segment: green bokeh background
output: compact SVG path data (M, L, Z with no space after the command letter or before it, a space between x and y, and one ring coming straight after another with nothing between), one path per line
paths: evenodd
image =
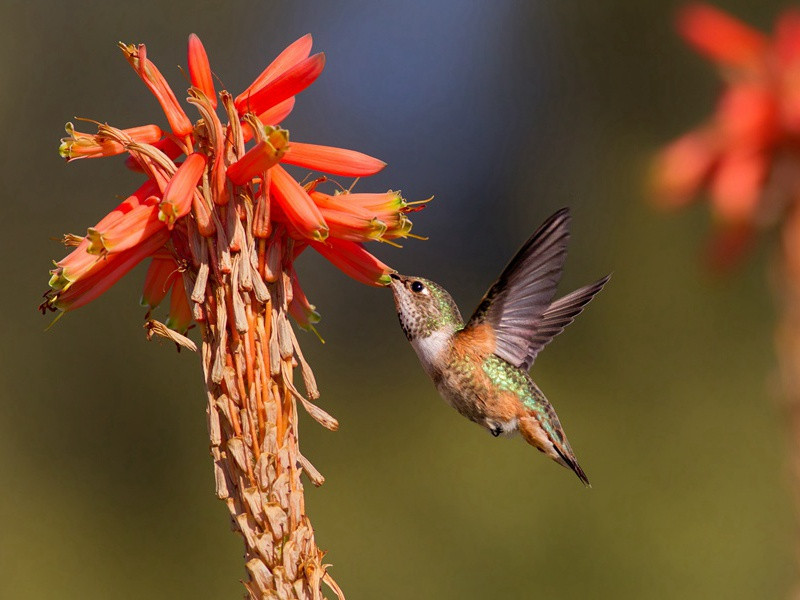
M102 298L44 333L47 321L35 312L50 262L63 252L50 238L94 224L137 180L113 160L64 165L55 152L64 122L79 114L125 127L162 120L158 107L114 47L117 40L141 43L178 90L188 32L202 36L214 68L231 91L241 90L284 45L310 30L329 58L325 75L302 97L287 124L296 139L355 147L387 160L386 171L359 186L364 191L401 187L408 198L437 197L414 221L428 242L410 241L401 252L383 245L374 251L400 270L441 281L468 313L515 249L546 216L563 205L572 206L575 220L563 291L614 271L612 282L584 315L539 358L532 373L553 402L594 487L586 491L571 473L544 459L519 439L494 439L441 403L398 327L388 291L359 286L311 255L299 265L304 287L323 315L324 345L305 333L301 338L323 392L322 405L342 423L334 435L304 417L300 428L303 451L328 479L321 490L308 486L307 507L334 574L350 598L634 598L781 598L795 579L793 502L787 485L786 436L774 395L773 310L765 272L775 240L767 239L737 274L719 282L700 268L697 254L709 222L704 206L667 218L648 207L642 182L653 149L700 121L711 109L718 83L712 68L684 47L672 30L676 2L546 0L484 3L415 0L410 2L20 2L7 0L0 9L4 196L0 209L2 340L0 347L0 598L241 598L241 541L230 532L226 509L214 498L199 360L166 344L145 342L138 299L143 272L137 271ZM786 3L739 1L723 6L766 30Z

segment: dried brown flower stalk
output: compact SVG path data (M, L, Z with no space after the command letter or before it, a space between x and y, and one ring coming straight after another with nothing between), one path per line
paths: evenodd
M323 482L322 476L300 453L298 443L297 400L309 408L309 414L331 430L339 428L336 420L299 393L293 383L293 368L300 363L306 390L311 399L317 399L318 394L312 371L305 361L287 317L288 305L292 295L290 276L277 265L266 288L267 297L260 301L242 273L246 269L258 282L263 275L246 262L234 259L233 269L221 282L208 286L203 306L209 320L203 331L202 359L208 394L207 416L215 474L217 496L226 503L235 529L242 534L245 544L245 558L249 579L246 583L250 598L321 599L320 582L324 581L343 599L341 591L327 572L322 562L324 553L317 547L311 522L305 513L301 473L305 472L316 486Z

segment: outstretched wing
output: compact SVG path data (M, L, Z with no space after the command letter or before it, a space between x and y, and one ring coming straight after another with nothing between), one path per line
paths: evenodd
M495 332L495 354L515 366L520 367L525 364L542 318L552 301L562 272L569 235L568 229L570 220L569 209L563 208L545 221L521 248L488 291L468 323L467 328L483 324L489 324Z
M590 285L580 288L552 303L543 314L530 336L528 353L520 367L528 371L535 360L539 352L569 325L603 287L612 275L607 276Z

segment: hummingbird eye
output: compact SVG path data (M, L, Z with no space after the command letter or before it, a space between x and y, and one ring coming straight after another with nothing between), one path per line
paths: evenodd
M424 285L419 281L414 281L410 286L412 291L416 293L420 292L424 289Z

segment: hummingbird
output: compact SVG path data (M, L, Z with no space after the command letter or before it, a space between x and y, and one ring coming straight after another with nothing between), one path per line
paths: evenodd
M570 212L565 207L549 217L523 245L484 296L471 318L465 323L454 300L442 286L425 278L391 274L391 287L401 326L426 372L445 401L463 416L487 429L495 437L520 432L525 441L561 465L571 469L587 487L589 482L568 441L555 410L528 373L539 352L570 324L609 280L610 275L553 301L562 274L569 234Z

